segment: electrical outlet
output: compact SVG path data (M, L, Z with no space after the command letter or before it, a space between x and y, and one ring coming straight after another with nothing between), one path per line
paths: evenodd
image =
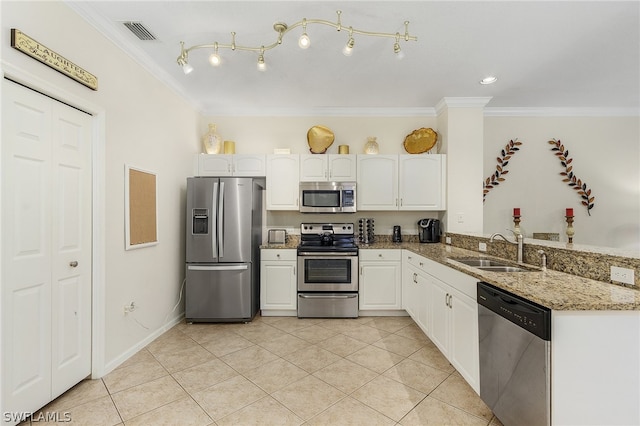
M483 242L479 242L478 250L481 252L486 252L487 250L487 244Z
M451 242L451 237L447 236L446 238L445 236L445 240L446 244L449 244L450 246Z
M611 266L610 279L613 281L626 284L634 285L634 270L626 268Z

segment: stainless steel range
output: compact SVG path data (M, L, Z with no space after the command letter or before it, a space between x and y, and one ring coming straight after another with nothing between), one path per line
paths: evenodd
M299 318L309 317L354 318L358 316L358 248L355 241L354 223L302 223L301 228L301 239L297 250L298 274L297 288L298 292L297 314Z

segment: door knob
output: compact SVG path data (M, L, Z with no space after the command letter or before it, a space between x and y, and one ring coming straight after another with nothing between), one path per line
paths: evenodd
M74 268L78 266L78 261L72 261L69 263L69 267L70 266Z

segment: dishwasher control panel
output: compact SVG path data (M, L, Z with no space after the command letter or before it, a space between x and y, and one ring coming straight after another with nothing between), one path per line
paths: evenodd
M551 311L550 309L484 282L479 282L477 288L477 300L479 304L535 335L547 341L551 341Z

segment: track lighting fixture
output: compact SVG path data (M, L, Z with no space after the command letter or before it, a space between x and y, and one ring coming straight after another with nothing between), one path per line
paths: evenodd
M221 58L218 53L218 49L229 49L233 51L237 50L259 52L257 65L259 70L263 71L267 68L264 59L264 52L272 49L282 44L283 37L293 29L301 26L303 31L298 40L298 44L300 48L305 49L310 46L311 41L307 33L307 25L315 24L329 26L334 28L339 32L344 28L341 22L341 11L337 10L337 22L333 22L320 19L304 19L291 25L279 22L272 25L278 36L274 43L257 47L236 45L236 32L231 32L232 39L230 44L226 44L218 43L197 45L185 48L184 42L181 42L181 50L177 60L178 65L182 67L184 73L189 75L193 70L193 66L188 63L188 55L192 50L205 49L214 49L214 52L209 56L209 60L212 66L219 66L221 63ZM352 34L357 34L363 36L389 38L395 39L393 46L393 50L398 60L405 56L400 46L400 40L401 36L405 41L417 41L417 37L410 35L408 29L409 21L404 22L405 29L404 34L396 33L373 32L369 31L359 30L352 27L347 27L349 32L349 37L347 42L342 51L345 56L351 56L355 42Z
M311 42L309 37L306 32L306 28L307 24L306 23L306 19L303 19L302 24L303 29L303 33L300 37L298 41L298 43L299 47L303 49L307 49L310 45Z
M211 54L209 58L209 62L210 62L212 66L216 67L220 65L221 63L221 59L218 53L218 42L214 43L214 53Z
M352 36L353 32L353 31L352 27L349 27L349 38L347 42L347 43L343 49L343 54L346 56L351 56L355 41Z
M260 54L258 58L257 67L259 71L265 71L266 69L266 65L264 59L264 45L261 49L261 50Z

